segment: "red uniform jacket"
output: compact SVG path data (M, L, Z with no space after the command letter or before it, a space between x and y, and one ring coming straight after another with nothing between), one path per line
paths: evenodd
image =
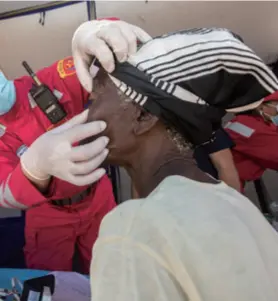
M24 209L33 206L51 199L59 199L69 197L86 189L86 187L78 187L61 180L54 178L47 196L41 194L22 173L21 167L19 161L22 154L34 141L37 138L48 130L52 128L51 123L43 113L36 105L28 93L34 81L28 76L15 80L16 94L16 103L10 112L0 117L0 206L14 208ZM88 93L83 89L78 80L75 70L72 57L62 60L42 70L37 73L38 77L42 83L46 84L57 96L67 113L67 120L81 112L88 101ZM104 185L111 185L104 177L97 185L97 189L105 189ZM93 191L91 197L92 199L97 192Z
M261 177L266 169L278 170L278 127L271 123L266 123L262 117L258 116L243 115L239 115L226 125L225 129L230 136L235 141L235 146L232 150L233 155L236 167L237 167L240 178L243 183L247 181L253 181Z

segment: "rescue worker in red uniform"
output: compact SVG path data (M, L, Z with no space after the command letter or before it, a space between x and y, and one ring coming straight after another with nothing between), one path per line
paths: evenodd
M142 36L146 35L141 29L122 21L101 21L84 22L76 32L73 41L73 49L74 63L72 58L66 58L38 72L37 75L40 81L48 86L58 98L67 113L67 119L65 123L55 128L31 98L29 92L34 80L27 76L20 78L13 82L16 94L16 101L8 104L0 114L0 205L7 208L28 209L26 217L26 243L25 250L27 267L48 270L61 270L68 271L72 269L72 259L76 245L81 255L83 273L88 273L92 247L96 239L100 222L103 216L115 206L111 184L106 176L102 177L104 173L104 168L98 168L107 155L108 137L101 137L86 146L79 146L77 142L90 136L99 134L105 129L106 123L102 121L86 123L88 112L82 112L92 90L92 82L86 72L92 56L96 57L107 70L113 69L114 61L110 48L111 47L119 60L124 62L130 54L136 51L137 39L142 40ZM76 75L74 61L83 72L82 83L87 91L83 89ZM0 92L13 90L9 82ZM100 25L91 27L91 23ZM0 101L4 101L3 96Z
M234 141L235 145L232 149L233 157L240 179L243 190L245 182L257 180L262 176L266 169L278 170L278 92L276 92L265 98L262 104L255 109L237 115L225 126L225 130Z
M100 137L90 144L79 146L77 143L85 138L100 134L106 127L106 122L98 121L86 123L88 114L86 111L70 119L82 111L93 88L93 83L89 70L93 57L97 58L108 72L114 70L114 59L111 48L119 61L123 62L137 50L137 40L145 42L151 37L141 29L128 23L112 18L107 20L85 22L75 32L72 43L73 62L72 58L65 59L37 73L39 79L56 94L67 113L68 121L54 129L49 121L36 105L28 93L34 81L29 77L24 77L6 85L1 86L0 101L0 205L7 208L25 209L34 207L27 211L26 230L26 258L28 267L49 270L71 270L75 244L79 247L83 263L83 272L87 273L91 255L91 248L96 238L100 221L105 214L115 206L111 185L106 176L93 186L105 173L103 168L98 168L108 154L106 147L109 141L107 137ZM76 68L85 91L77 80L74 64ZM15 91L16 99L12 99ZM3 107L3 101L7 101Z
M53 126L41 110L32 99L29 93L33 83L33 78L27 76L14 80L16 90L16 103L10 111L1 117L2 135L0 142L0 161L1 167L0 171L1 191L0 204L5 207L10 207L22 209L40 204L30 209L26 213L25 237L26 241L25 249L26 263L29 268L48 270L61 270L68 271L72 270L72 261L76 245L79 251L83 272L88 274L92 247L97 237L99 225L104 215L114 208L115 204L111 184L106 175L95 184L83 186L76 186L56 178L52 179L49 195L45 196L37 190L24 174L19 163L19 158L35 140L45 132L50 130ZM66 58L38 72L37 75L41 82L45 84L56 94L67 113L68 120L81 112L88 101L89 95L81 86L76 75L72 58Z

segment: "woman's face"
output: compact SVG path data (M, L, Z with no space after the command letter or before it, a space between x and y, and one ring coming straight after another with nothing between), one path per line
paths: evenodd
M94 88L95 92L92 93L90 97L92 102L89 108L89 114L88 121L104 120L107 124L107 129L102 133L111 139L108 145L109 153L107 159L108 163L119 164L120 160L130 152L133 152L135 148L135 141L136 137L133 133L133 124L136 120L136 114L138 114L138 108L130 102L125 101L125 100L111 80L106 76L100 76L100 79L95 83L94 81ZM95 140L98 137L93 137L89 140Z

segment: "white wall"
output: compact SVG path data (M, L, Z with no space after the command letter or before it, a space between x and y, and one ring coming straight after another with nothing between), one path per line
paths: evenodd
M97 17L115 16L138 25L155 35L171 31L190 27L213 26L227 27L240 34L255 51L269 61L276 57L278 50L277 27L278 23L277 18L278 2L257 2L253 1L239 2L226 1L222 2L180 1L142 1L96 1ZM1 43L0 58L0 65L10 78L25 74L21 64L21 60L27 60L34 69L40 68L70 54L70 43L72 34L78 25L87 19L86 3L82 3L47 12L45 27L39 24L39 14L0 21L0 39ZM8 6L1 3L0 10ZM13 8L18 6L13 3Z
M88 20L86 3L81 3L46 12L45 25L43 26L39 24L40 14L37 14L0 21L0 39L1 43L0 54L0 65L4 72L10 79L18 76L24 75L25 71L21 65L22 60L26 60L34 70L36 70L52 63L55 61L71 54L71 39L74 31L81 23Z
M16 10L23 9L39 5L46 4L50 1L5 1L1 0L0 3L0 13L4 13L9 12Z
M278 2L252 1L224 1L220 2L216 1L212 2L192 1L156 1L150 0L146 3L145 1L96 1L97 13L97 17L116 16L128 21L136 24L148 31L152 34L156 35L176 30L192 27L209 27L213 26L222 27L226 27L240 34L245 39L248 44L264 57L272 56L278 52L278 35L277 31L278 23L277 15L278 7Z

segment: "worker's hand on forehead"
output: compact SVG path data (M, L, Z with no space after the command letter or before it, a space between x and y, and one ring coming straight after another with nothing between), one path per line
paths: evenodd
M44 134L37 139L21 157L21 165L25 174L38 181L44 181L53 176L78 186L84 186L95 182L101 178L105 173L104 168L98 168L105 159L108 153L106 148L108 141L108 137L101 137L90 143L83 145L73 146L78 142L84 139L100 134L106 127L106 122L100 121L86 123L88 116L88 109L86 111L76 116L64 124Z
M150 35L138 27L123 21L101 20L96 20L83 23L76 31L73 37L72 44L72 50L76 71L80 81L84 88L91 93L93 84L89 69L92 62L92 57L96 57L102 65L106 71L111 72L114 70L115 66L113 52L114 52L117 58L121 63L127 60L128 56L134 54L137 49L137 41L146 42L151 39Z

